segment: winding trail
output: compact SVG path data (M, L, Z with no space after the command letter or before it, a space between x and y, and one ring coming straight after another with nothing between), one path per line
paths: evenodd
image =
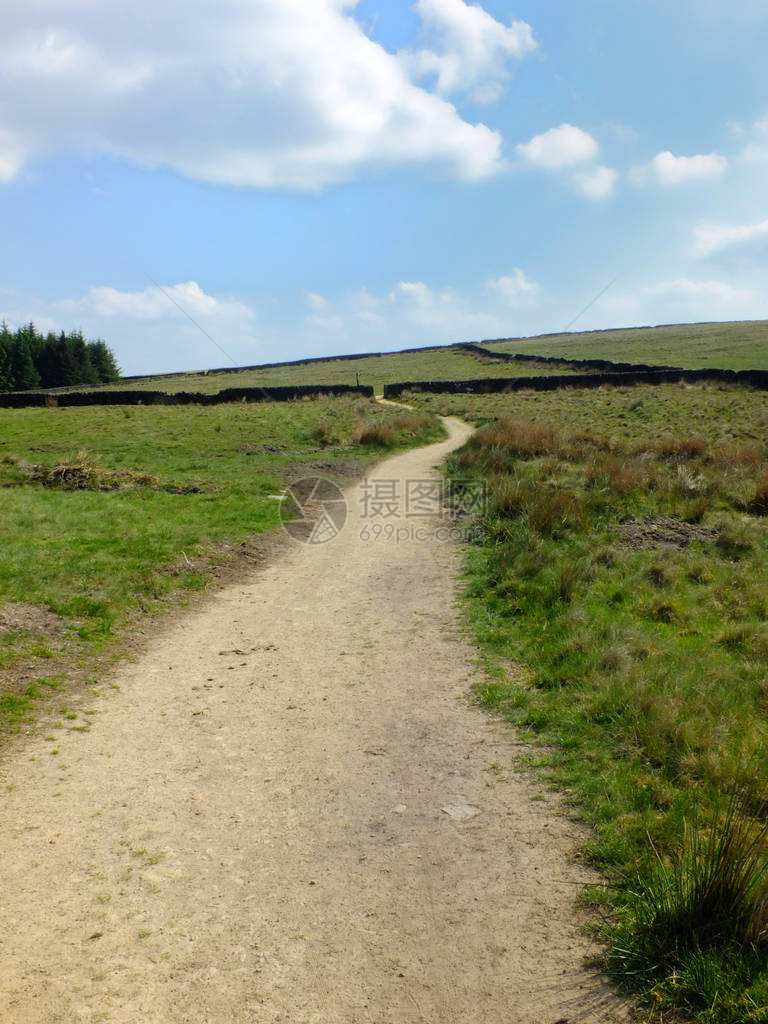
M95 702L66 724L78 726L90 709L91 730L60 729L55 744L35 735L1 771L0 1018L4 1024L254 1024L552 1024L625 1021L625 1010L602 981L580 966L591 945L581 932L573 901L591 874L571 859L580 832L557 812L557 801L511 770L516 743L513 731L463 700L474 676L476 653L461 633L454 595L462 551L452 543L362 541L354 514L338 539L317 547L293 545L268 568L221 592L166 630L135 663L123 665ZM372 474L380 480L424 479L468 428L449 419L450 441L389 458ZM353 487L348 502L356 514L360 493Z

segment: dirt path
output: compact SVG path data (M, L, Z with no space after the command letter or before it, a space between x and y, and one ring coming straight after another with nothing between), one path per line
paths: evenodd
M91 731L60 730L52 741L32 737L20 758L3 768L0 820L0 1020L5 1024L140 1024L417 1024L549 1024L624 1020L620 1006L602 983L579 966L590 946L580 933L572 901L589 874L568 859L579 836L548 797L532 801L533 787L509 769L516 747L511 731L461 699L472 679L474 650L458 634L454 587L462 553L453 543L365 543L353 518L336 541L316 547L297 545L245 584L230 587L166 631L136 663L124 667L93 706ZM424 479L449 446L437 445L389 459L374 471L378 480ZM463 426L453 420L449 445L457 443Z

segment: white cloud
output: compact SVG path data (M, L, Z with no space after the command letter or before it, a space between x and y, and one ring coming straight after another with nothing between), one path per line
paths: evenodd
M742 124L740 134L746 140L739 154L741 161L747 164L760 164L768 162L768 143L765 138L768 134L768 118L763 118L748 126L748 130Z
M17 34L17 46L5 50L4 72L13 78L62 83L85 94L93 89L93 83L97 79L100 92L118 93L129 92L139 89L152 77L153 69L149 62L133 59L125 60L110 58L77 33L65 30L23 33Z
M495 19L478 4L469 4L461 0L417 0L414 9L421 19L426 30L436 36L436 48L416 51L404 50L400 55L407 68L416 79L435 75L436 89L442 95L467 92L478 102L491 102L498 99L510 74L506 66L510 59L520 59L537 47L530 25L522 21L512 21L508 27Z
M741 159L747 163L763 163L768 161L768 146L763 143L756 143L752 142L744 146L740 154Z
M683 278L662 282L645 289L649 294L663 296L678 300L703 300L709 303L722 304L727 305L754 298L756 293L751 289L733 286L717 280L699 281Z
M528 278L521 268L515 267L510 275L504 275L488 281L485 286L486 290L497 294L510 304L517 304L521 299L534 296L540 291L540 285Z
M758 239L768 237L768 219L752 225L733 226L723 225L701 225L694 229L694 250L699 255L708 255L719 250Z
M592 170L578 174L575 179L577 189L588 198L599 199L605 198L613 194L618 177L617 172L611 168L600 164Z
M26 158L26 152L22 140L16 135L10 131L0 127L0 184L10 182L17 177Z
M18 307L0 307L0 323L6 322L12 330L33 322L37 331L46 334L52 332L57 334L64 329L60 320L42 311L40 303L36 305L22 308Z
M755 288L720 280L699 280L683 276L638 287L632 290L611 292L601 300L595 314L589 314L590 326L606 328L628 325L762 319L768 314L768 306L759 282L751 281Z
M194 318L199 317L246 321L253 318L254 312L250 307L234 299L228 298L221 299L208 294L193 280L182 283L158 287L151 285L141 291L124 292L109 286L93 287L83 299L67 300L59 304L62 311L72 313L88 313L107 318L115 317L145 320L159 320L182 317L185 313Z
M553 128L544 133L534 136L527 144L521 144L516 147L518 153L527 163L550 170L554 170L580 163L593 159L598 154L598 144L590 134L575 126L563 122L559 127Z
M451 292L447 290L441 293L436 293L423 282L416 282L400 281L390 293L389 298L391 302L403 297L417 306L425 307L433 305L438 302L443 303L451 300Z
M689 156L675 156L671 151L665 151L656 155L649 164L636 167L631 171L630 176L636 183L642 184L650 180L663 186L673 186L696 180L709 179L721 176L727 168L728 162L724 156L714 153Z
M308 306L312 310L316 312L321 312L329 308L329 303L327 299L320 294L308 291L305 294Z
M425 332L423 344L440 341L452 341L482 336L499 329L502 322L494 311L487 310L486 304L478 296L464 295L449 288L436 290L421 282L400 281L388 295L388 318L390 322L401 322L411 328L416 327Z
M491 289L460 291L449 287L435 288L422 281L401 280L386 293L376 294L364 288L332 296L324 310L310 313L302 319L308 346L319 354L388 350L413 346L449 343L463 339L499 336L507 331L510 301L498 291L490 299ZM523 275L518 287L533 290L536 286Z
M411 81L400 58L367 36L352 14L357 0L220 0L214 5L138 0L121 8L119 32L115 30L113 5L70 0L29 4L28 0L6 0L0 9L0 179L9 180L32 157L60 150L110 154L150 167L165 166L193 178L232 185L313 190L383 168L413 164L468 180L482 178L500 169L501 136L484 125L465 122L450 102ZM473 5L469 18L475 33L462 52L456 81L478 86L500 79L502 45L489 42L475 23L494 20ZM443 6L444 36L450 42L454 6L431 0L438 23ZM481 51L493 58L487 75L471 63ZM523 28L509 30L525 46Z
M340 315L315 313L306 316L306 323L312 327L321 329L325 333L337 333L342 332L345 326L344 320Z

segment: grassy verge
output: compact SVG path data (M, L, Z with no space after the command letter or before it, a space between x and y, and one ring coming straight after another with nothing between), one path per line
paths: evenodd
M432 396L422 404L489 422L449 463L455 478L483 477L489 485L484 544L471 549L467 564L469 617L492 669L479 695L543 745L538 762L556 783L567 788L593 828L588 854L612 880L611 894L592 897L605 915L609 968L626 988L636 992L660 1021L676 1011L706 1022L768 1021L768 840L765 805L768 788L768 452L764 443L768 395L727 389L669 387L552 395L480 397Z
M277 526L279 504L273 496L297 476L314 474L341 479L359 474L365 464L391 450L442 438L443 426L430 414L411 414L364 400L326 399L291 403L217 406L0 410L0 418L0 684L0 728L19 730L43 695L63 686L65 675L86 673L96 656L113 653L128 621L209 586L215 564L227 561L255 536Z

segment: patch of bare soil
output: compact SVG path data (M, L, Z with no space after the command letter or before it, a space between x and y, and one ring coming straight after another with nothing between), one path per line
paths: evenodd
M427 539L363 540L359 488L349 488L350 516L342 533L328 544L291 546L249 578L225 588L196 610L171 622L89 707L91 729L61 728L53 743L34 735L1 769L0 1002L3 1024L264 1024L281 1021L297 1024L585 1024L626 1020L626 1010L583 960L594 951L573 904L583 886L599 880L574 857L584 832L561 815L558 800L510 769L519 750L514 732L465 700L476 671L476 652L461 635L454 588L462 557L457 545ZM407 480L425 481L448 448L460 443L465 426L453 420L450 442L387 459L374 474L401 490Z
M9 602L0 605L0 646L4 652L0 668L0 694L23 691L34 678L57 676L64 665L75 658L71 650L75 645L67 629L74 624L63 619L45 607L29 602Z
M717 537L717 530L699 525L686 522L664 514L657 514L633 519L615 526L615 531L626 546L635 549L647 549L666 546L671 546L681 549L687 547L692 541L701 539L711 540Z
M58 640L64 632L65 624L59 616L42 606L27 602L9 602L0 605L0 632L27 632L39 634L44 638L50 640Z

